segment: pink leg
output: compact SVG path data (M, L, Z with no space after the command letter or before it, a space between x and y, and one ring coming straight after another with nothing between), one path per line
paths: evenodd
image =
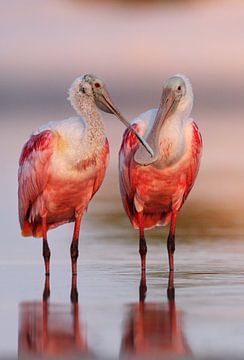
M47 231L46 216L44 216L42 217L42 221L43 239L43 255L45 266L45 274L48 275L49 275L50 271L50 257L51 255L50 250L48 245L47 236Z
M79 234L80 230L81 215L80 215L76 217L74 229L73 237L71 245L70 250L72 265L72 275L77 275L77 259L79 254L78 249Z
M176 219L176 212L172 212L171 218L170 229L167 241L167 245L169 262L169 269L170 271L174 271L174 260L175 242L175 237Z

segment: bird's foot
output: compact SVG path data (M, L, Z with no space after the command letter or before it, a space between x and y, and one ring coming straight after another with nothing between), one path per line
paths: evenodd
M174 273L173 271L169 271L168 279L168 283L167 294L168 300L173 300L175 297L174 279Z
M139 291L139 296L140 302L144 302L146 297L147 288L146 281L146 275L145 271L142 271L141 273L141 277Z
M71 301L73 304L78 303L78 299L77 282L77 277L76 275L72 275L72 284L71 291L70 295Z
M78 292L76 287L72 287L70 296L71 300L71 301L73 304L78 303Z

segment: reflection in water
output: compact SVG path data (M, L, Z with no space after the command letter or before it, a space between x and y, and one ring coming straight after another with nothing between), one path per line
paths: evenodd
M170 271L167 292L168 303L145 303L147 287L145 274L142 274L139 291L140 297L139 303L131 305L129 315L126 322L120 352L121 358L125 358L133 356L141 356L151 358L156 358L158 357L167 359L167 357L191 354L190 349L185 340L182 329L182 315L176 308L173 278L174 274Z
M42 302L24 302L20 304L19 321L19 342L18 346L19 356L25 358L34 356L51 356L55 357L61 355L71 356L76 355L88 357L88 348L86 338L86 334L80 324L79 313L78 294L76 284L76 275L72 278L71 301L71 305L53 304L49 303L48 299L50 295L49 276L46 276Z

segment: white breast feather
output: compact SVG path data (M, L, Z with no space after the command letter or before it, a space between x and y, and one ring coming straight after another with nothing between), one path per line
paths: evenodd
M36 134L49 129L60 136L61 142L64 143L64 151L59 151L55 148L52 158L51 165L51 171L55 174L63 178L67 177L68 178L81 178L85 176L89 176L88 172L95 171L92 168L87 170L86 173L78 170L77 169L78 164L87 159L91 158L94 154L98 155L104 142L105 136L99 141L90 141L90 129L86 122L80 117L74 117L59 121L53 121L44 125L33 133Z

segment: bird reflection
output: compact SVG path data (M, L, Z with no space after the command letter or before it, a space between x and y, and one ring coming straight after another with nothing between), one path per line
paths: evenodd
M168 359L170 357L191 354L190 349L184 337L182 327L182 313L177 310L175 300L174 277L174 273L170 271L168 280L167 297L168 302L162 303L145 303L147 290L145 273L142 273L139 290L139 303L130 305L128 318L125 323L124 334L122 340L120 355L120 358L128 358L135 357Z
M89 350L87 345L86 334L80 323L79 314L78 293L76 283L76 276L72 276L71 299L71 304L55 304L49 303L50 289L49 276L46 276L42 302L24 302L20 304L19 323L19 358L26 358L34 356L43 357L72 356L77 355L88 358Z

